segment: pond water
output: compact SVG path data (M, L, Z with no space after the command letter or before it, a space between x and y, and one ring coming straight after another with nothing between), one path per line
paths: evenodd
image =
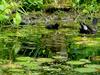
M21 24L19 28L9 27L10 26L6 27L2 28L0 33L2 33L1 37L2 36L6 35L5 34L11 39L9 40L2 41L8 43L6 46L10 47L9 46L8 44L10 43L10 46L14 46L12 44L16 43L16 41L14 42L9 42L16 39L15 37L17 36L17 49L20 45L21 46L21 50L24 50L24 48L26 52L22 53L19 53L18 57L16 57L16 61L12 63L7 63L10 61L5 61L1 60L0 65L1 66L0 70L0 74L3 75L99 75L100 73L100 30L100 23L96 24L98 29L96 34L80 34L79 31L80 26L78 21L81 18L77 16L79 15L70 12L68 13L60 11L61 12L56 12L53 14L36 12L30 13L27 15L23 15L22 17L23 19ZM51 30L44 28L48 25L57 23L59 24L59 28L56 30ZM89 68L86 66L90 64L94 64L95 65L91 70L90 67ZM90 25L91 23L91 18L88 23L87 21L86 23ZM80 20L82 21L87 20L87 18L84 18ZM28 55L26 50L30 50L32 51L28 53ZM23 55L24 55L24 57L20 56ZM27 57L26 58L25 55L26 54ZM31 55L35 56L36 57L32 57L33 56ZM86 68L86 71L82 71L85 70ZM32 56L30 57L27 56ZM34 58L37 57L39 58Z

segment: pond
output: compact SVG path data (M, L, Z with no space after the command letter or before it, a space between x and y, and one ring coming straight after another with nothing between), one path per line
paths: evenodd
M18 55L17 56L15 59L15 55L8 56L12 53L8 51L8 54L2 54L7 51L7 49L6 49L3 51L1 51L1 57L5 56L6 59L6 57L12 59L13 57L15 61L12 63L8 63L12 61L6 60L1 60L0 66L1 66L0 72L1 74L14 75L77 75L99 75L100 73L100 64L99 66L100 60L100 52L99 47L100 42L99 33L99 23L97 24L98 28L97 33L95 34L80 34L79 31L80 26L78 22L75 22L75 18L77 18L77 16L70 12L65 12L59 11L61 12L56 12L52 14L48 14L39 12L35 12L31 13L28 15L23 15L23 19L21 24L18 28L10 26L5 26L1 28L1 36L6 36L1 38L1 42L3 42L2 47L6 42L6 48L14 50L9 47L13 47L16 51ZM56 29L52 29L52 26L50 29L46 29L46 26L51 25L49 24L53 25L56 23L60 26ZM91 19L88 24L89 24L91 23ZM92 65L92 69L91 67Z
M83 0L13 0L1 0L0 3L0 75L100 75L100 17L100 8L99 4L100 4L99 0L91 0L87 1Z

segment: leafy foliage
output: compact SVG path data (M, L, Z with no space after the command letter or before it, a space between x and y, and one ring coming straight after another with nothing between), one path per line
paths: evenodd
M20 13L17 12L15 16L15 18L13 18L14 24L18 26L21 22L21 18Z
M79 13L79 9L80 11L81 9L83 13L88 14L94 13L98 11L99 11L100 7L99 8L99 4L97 0L87 0L89 1L83 0L73 0L73 6L77 12L78 11ZM78 9L78 10L77 10L77 9Z
M32 25L21 25L19 24L23 21L22 15L26 15L30 12L34 10L36 11L39 10L40 12L45 9L44 6L45 5L49 6L53 2L59 3L58 6L62 0L14 0L1 0L0 3L0 75L28 75L32 74L33 75L37 74L48 75L81 75L82 72L87 73L94 72L92 73L99 71L100 67L100 65L93 64L91 63L93 62L88 60L89 57L99 58L95 57L100 55L99 42L100 40L96 40L95 38L100 39L100 38L99 34L85 36L85 38L78 35L78 29L77 31L78 25L75 24L75 21L72 25L69 21L70 17L72 17L71 23L74 18L77 18L75 17L81 14L83 15L86 14L92 16L94 16L94 14L99 12L100 8L100 0L72 0L73 2L73 8L71 8L76 10L74 11L79 13L73 14L76 16L72 16L73 12L71 11L67 13L63 12L55 12L53 15L41 13L44 15L40 15L36 14L38 16L33 18L34 14L29 15L33 15L32 18L33 21L37 20L39 22ZM58 30L49 30L45 29L45 23L48 24L48 23L49 22L44 22L45 16L47 20L48 21L49 16L51 21L52 19L54 23L59 22L63 19L63 22L69 22L68 26L66 26L67 24L62 23L59 28ZM53 58L36 58L34 59L33 57L52 57L57 51L61 51L63 50L67 50L63 53L66 53L66 57L64 54L55 56ZM31 57L33 58L27 57L17 57L19 56L33 56ZM74 68L72 65L80 65ZM69 14L66 16L62 15L64 14ZM30 17L29 20L26 19L25 21L30 21ZM65 61L70 59L72 61ZM67 58L67 51L68 53L68 59ZM75 30L73 30L69 28L73 28ZM39 21L36 19L40 18ZM40 16L44 18L37 17ZM43 19L42 22L41 21L40 23L41 19ZM34 13L38 13L36 12L31 12ZM82 74L85 75L89 75L87 74ZM56 15L58 16L56 19ZM66 17L68 17L67 19L66 21ZM98 75L100 74L94 73ZM65 2L65 1L66 0L62 1ZM99 33L99 32L100 31L96 32ZM19 51L20 55L18 53ZM55 2L58 1L60 2ZM58 14L61 13L60 15ZM61 27L64 26L66 27ZM83 59L86 58L88 59ZM81 60L76 60L79 59ZM71 66L68 65L70 64Z
M43 7L43 0L37 0L39 1L35 0L24 0L23 3L23 8L27 11L37 10L41 10Z
M76 68L75 71L82 73L87 73L96 72L96 69L92 68Z
M20 4L18 4L15 2L11 2L9 3L5 0L1 0L0 3L0 22L3 24L11 24L10 21L10 20L14 18L13 15L15 15L11 12L19 10L18 8L20 7ZM18 14L18 13L17 12L17 14Z

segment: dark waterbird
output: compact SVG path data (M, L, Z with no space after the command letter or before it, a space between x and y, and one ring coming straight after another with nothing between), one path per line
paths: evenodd
M92 23L94 25L96 25L98 21L99 18L93 18Z
M93 18L92 22L92 26L94 27L91 27L83 22L80 22L80 27L81 25L80 30L79 32L83 34L95 34L97 32L96 27L97 22L97 18Z
M81 28L80 29L80 33L85 34L92 34L96 33L96 30L91 28L91 26L90 28L87 24L80 22Z
M57 23L53 24L50 24L46 26L46 29L49 29L58 30L59 26L59 24Z

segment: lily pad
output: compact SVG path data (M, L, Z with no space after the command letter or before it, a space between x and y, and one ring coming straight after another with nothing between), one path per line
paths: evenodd
M80 59L79 61L87 63L91 63L91 61L87 59Z
M21 69L9 69L10 72L25 72L25 70Z
M27 62L15 62L15 64L20 65L27 65Z
M39 62L16 62L16 64L26 67L33 70L33 69L36 70L41 68L38 63Z
M74 65L81 65L85 64L85 62L77 61L68 61L67 64Z
M42 67L40 66L36 63L29 63L28 65L27 63L27 68L31 69L32 70L38 70Z
M81 73L89 73L96 72L98 71L94 68L76 68L73 70Z
M88 64L83 67L93 68L100 69L100 65L94 64Z
M22 66L15 64L5 64L0 66L3 68L12 68L13 69L18 68L22 68Z
M32 73L32 75L41 75L41 72L34 72L36 73Z
M49 62L47 63L52 62L55 61L51 58L39 58L38 57L37 62L42 63Z
M57 59L66 59L67 61L67 57L63 56L55 56L52 58Z
M33 58L27 57L20 57L16 58L17 61L21 61L24 62L33 60Z
M62 70L59 68L59 69L47 67L43 67L44 70L47 71L54 71L58 72Z

